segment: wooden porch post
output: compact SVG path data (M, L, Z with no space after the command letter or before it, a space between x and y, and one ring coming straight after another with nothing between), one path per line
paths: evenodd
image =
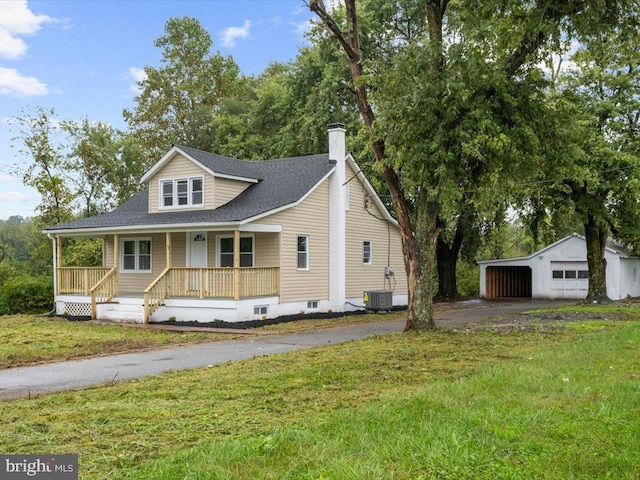
M115 276L115 288L116 296L119 292L119 280L120 262L119 257L120 253L119 242L119 235L114 233L114 259L113 266L115 270L114 274Z
M89 284L90 281L89 276L89 270L85 268L83 273L84 295L88 295L91 287Z
M172 235L170 232L166 232L165 236L166 252L165 250L166 260L166 269L168 270L172 265ZM171 275L169 274L165 283L165 296L168 296L169 292L172 290L172 286L170 284L171 279Z
M234 259L233 257L234 265L234 299L239 301L240 297L240 288L241 284L240 271L240 232L237 228L234 232Z
M116 275L118 275L120 262L119 261L119 236L118 234L114 234L114 239L113 256L114 254L113 263L114 268L115 267L116 271Z
M166 268L171 268L172 258L172 236L170 232L166 232Z

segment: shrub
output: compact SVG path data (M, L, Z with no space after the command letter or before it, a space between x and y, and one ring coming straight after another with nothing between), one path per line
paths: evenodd
M53 290L53 279L49 276L32 277L24 276L20 276L6 280L0 289L0 314L42 313L51 310L54 295Z
M459 294L463 296L479 296L480 270L479 265L469 263L465 261L459 261L457 268L457 286Z

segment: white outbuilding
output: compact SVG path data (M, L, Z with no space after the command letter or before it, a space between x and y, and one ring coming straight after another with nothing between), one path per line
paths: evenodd
M588 292L588 279L587 248L585 238L574 233L526 257L480 261L480 296L484 298L500 298L511 297L584 299ZM612 299L640 296L640 258L632 251L620 244L609 239L605 250L607 286L607 295Z

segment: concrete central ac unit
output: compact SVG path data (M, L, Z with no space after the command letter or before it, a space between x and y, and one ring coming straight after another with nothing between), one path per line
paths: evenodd
M382 310L388 310L392 309L393 305L393 299L391 291L367 291L363 293L363 299L367 310L377 311Z

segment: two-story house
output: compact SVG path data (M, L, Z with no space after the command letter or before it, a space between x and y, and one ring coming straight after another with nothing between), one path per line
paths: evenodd
M303 312L344 311L363 307L363 291L392 290L394 305L407 304L407 287L398 226L351 155L346 153L344 125L329 125L329 153L256 162L238 160L180 146L173 146L140 180L147 187L117 209L108 213L52 227L45 231L54 243L55 303L58 314L125 321L143 322L168 320L210 322L216 320L233 321L250 320ZM62 239L72 237L103 238L103 267L69 267L62 265Z

